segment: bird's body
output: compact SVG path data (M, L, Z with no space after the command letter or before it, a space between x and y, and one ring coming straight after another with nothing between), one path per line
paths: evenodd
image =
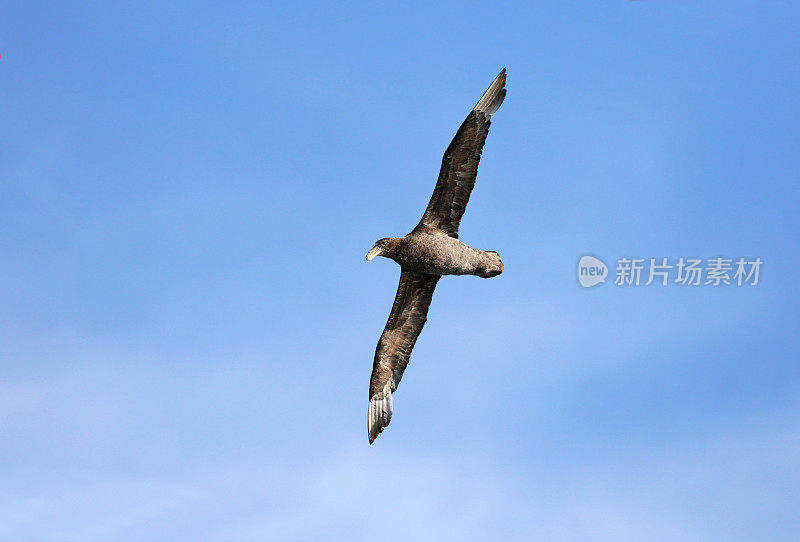
M489 278L502 273L503 265L497 252L479 250L471 247L457 239L446 235L415 231L404 237L387 239L387 246L383 249L384 255L396 261L402 268L426 274L439 275L473 275Z
M367 254L367 260L382 256L392 259L401 266L401 275L397 293L390 315L376 350L370 384L368 418L368 434L370 444L390 422L392 415L392 394L396 389L408 363L411 351L427 318L427 313L436 284L442 275L474 275L485 278L497 276L504 270L498 252L477 250L458 240L458 228L476 179L478 163L489 128L491 117L502 103L506 93L505 87L506 73L504 68L462 124L444 155L438 181L424 215L413 231L404 237L380 239Z

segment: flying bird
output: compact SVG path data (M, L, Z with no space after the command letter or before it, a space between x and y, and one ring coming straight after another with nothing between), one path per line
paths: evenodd
M443 275L475 275L485 278L495 277L503 272L503 264L497 252L477 250L458 240L459 225L475 183L480 156L489 130L491 117L499 108L505 97L506 68L503 68L462 124L444 154L438 179L429 203L418 225L405 237L379 239L365 257L368 262L378 256L390 258L401 266L400 281L392 309L376 349L369 390L368 435L370 445L390 422L392 415L392 396L400 381L415 343L426 321L429 307L436 284Z

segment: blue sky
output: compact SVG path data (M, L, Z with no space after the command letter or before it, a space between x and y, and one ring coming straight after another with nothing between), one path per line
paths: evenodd
M244 3L18 3L6 6L0 24L0 536L2 542L406 540L792 540L800 507L800 378L798 257L800 76L800 6L784 2L613 1L430 4L360 3L268 7ZM451 277L439 282L427 323L396 396L393 423L370 448L366 434L367 390L374 348L393 301L399 270L390 260L363 261L377 238L405 234L416 224L433 189L442 153L470 108L503 66L508 66L508 97L495 118L460 235L466 243L502 254L506 272L497 278ZM616 287L611 282L586 291L576 283L576 261L587 252L613 264L624 257L761 257L765 264L757 287Z

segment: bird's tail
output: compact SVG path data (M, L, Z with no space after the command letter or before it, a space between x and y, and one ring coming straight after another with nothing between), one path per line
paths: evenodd
M498 275L502 273L504 269L504 266L497 251L483 251L489 260L486 264L482 274L478 275L484 278L490 278Z

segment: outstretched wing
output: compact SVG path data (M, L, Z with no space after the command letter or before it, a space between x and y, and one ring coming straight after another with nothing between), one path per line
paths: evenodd
M397 294L388 320L376 349L370 384L368 416L368 436L371 444L381 431L389 424L392 414L392 395L400 381L415 343L426 321L428 310L436 284L440 277L402 269Z
M430 233L442 233L458 239L458 229L476 179L479 160L489 130L491 117L501 105L505 96L506 69L504 68L496 78L464 121L446 151L444 155L438 180L429 204L420 222L414 231L426 231Z

